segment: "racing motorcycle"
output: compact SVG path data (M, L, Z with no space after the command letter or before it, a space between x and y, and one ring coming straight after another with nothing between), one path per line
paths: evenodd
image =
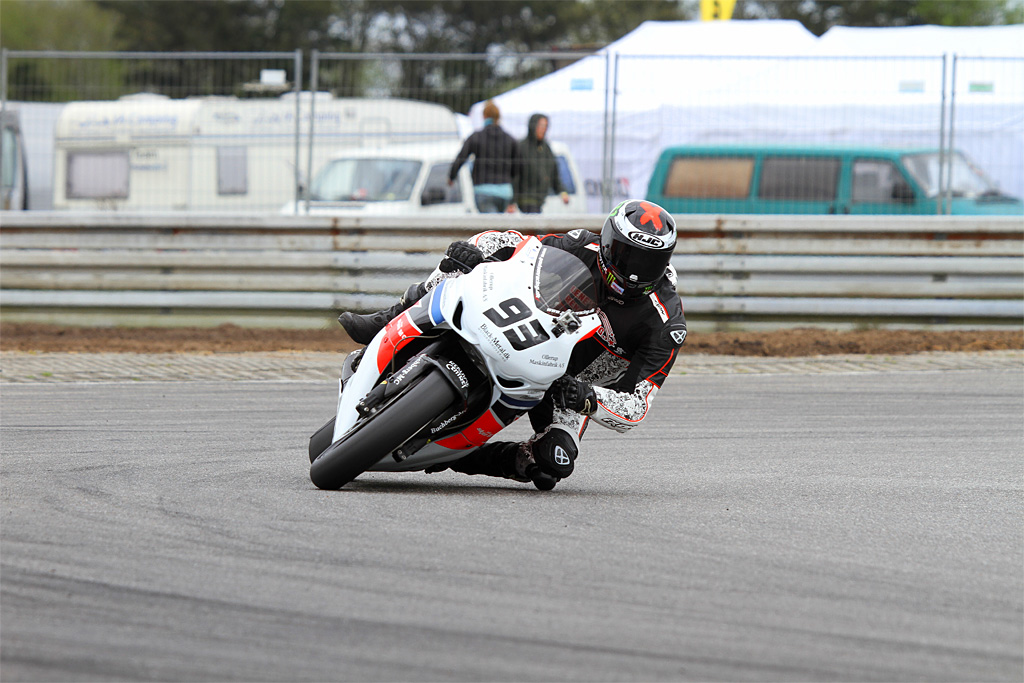
M460 277L443 280L418 302L389 323L363 350L350 354L343 365L336 415L309 438L310 480L321 489L336 490L366 471L416 471L462 458L541 401L550 385L565 373L574 346L600 329L595 282L589 269L574 255L542 244L536 237L525 239L508 261L486 261ZM538 488L551 489L555 480L543 477L535 467L530 475Z

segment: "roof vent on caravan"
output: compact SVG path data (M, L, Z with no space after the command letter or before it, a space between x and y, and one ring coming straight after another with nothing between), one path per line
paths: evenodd
M119 98L119 101L168 101L171 99L166 95L149 92L142 92L123 95Z
M332 92L322 91L315 92L315 101L317 102L330 101L334 99ZM296 95L295 91L290 91L282 94L279 98L283 101L289 101L294 102ZM309 91L303 91L298 94L300 103L310 102L312 93Z

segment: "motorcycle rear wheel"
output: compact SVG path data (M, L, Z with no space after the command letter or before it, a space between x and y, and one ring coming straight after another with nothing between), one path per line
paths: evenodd
M337 490L392 452L421 430L453 403L457 396L456 390L439 371L433 370L379 412L358 424L355 429L330 446L311 463L310 476L312 483L322 490Z

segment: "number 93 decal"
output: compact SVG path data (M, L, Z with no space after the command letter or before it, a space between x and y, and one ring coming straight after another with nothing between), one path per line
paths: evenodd
M484 311L484 315L499 328L507 328L518 323L522 323L513 328L504 330L503 334L515 350L520 351L524 350L548 340L549 336L545 331L538 320L534 319L528 323L522 322L531 318L532 313L527 305L518 298L511 298L501 302L497 307Z

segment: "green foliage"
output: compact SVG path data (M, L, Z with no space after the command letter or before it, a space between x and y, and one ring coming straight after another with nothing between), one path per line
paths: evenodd
M457 111L466 111L471 104L545 74L565 63L560 60L520 58L520 52L598 48L628 33L644 21L692 19L698 12L698 0L0 0L0 42L9 49L256 52L304 50L303 83L309 84L309 49L329 53L431 53L451 55L488 55L487 59L405 61L392 59L322 60L319 87L343 96L394 94L441 102ZM287 68L292 81L291 62L233 64L182 60L81 60L80 64L11 59L8 73L11 99L103 99L145 90L177 97L206 94L239 94L243 83L259 79L259 68ZM795 18L819 35L832 26L978 25L1024 21L1024 1L1015 0L737 0L735 18Z
M819 36L834 25L874 27L923 25L968 26L993 25L1020 22L1023 7L1017 0L738 0L734 13L735 18L763 18L793 19L801 22L813 33Z
M121 15L106 10L94 3L71 0L1 0L0 5L0 46L12 50L104 51L119 49L122 45L116 35ZM90 91L94 96L101 97L104 91L120 94L119 85L123 80L124 65L108 61L88 63L84 61L10 58L8 64L8 98L14 100L41 101L60 101L79 98ZM88 84L88 91L78 86Z
M10 50L114 50L121 47L116 37L120 15L102 8L95 3L71 0L1 0L0 5L0 45Z
M145 2L126 2L122 0L96 0L95 5L121 16L117 35L130 50L205 50L238 51L316 49L335 52L381 51L483 53L496 45L508 50L534 50L583 43L605 43L615 40L647 20L676 20L690 18L679 0L194 0L149 0Z

